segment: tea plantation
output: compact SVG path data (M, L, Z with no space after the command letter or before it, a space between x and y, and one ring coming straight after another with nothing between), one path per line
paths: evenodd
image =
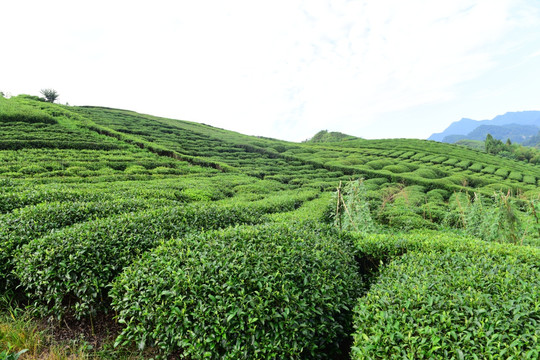
M28 349L20 358L39 359L53 353L54 340L30 346L21 324L41 335L40 325L55 329L69 327L67 320L91 324L93 333L101 318L118 324L104 343L65 355L80 358L294 359L539 359L540 351L540 167L449 144L409 139L366 140L349 136L319 136L316 141L298 143L248 136L198 123L160 118L124 110L96 107L73 107L47 103L33 96L20 95L0 102L0 358Z

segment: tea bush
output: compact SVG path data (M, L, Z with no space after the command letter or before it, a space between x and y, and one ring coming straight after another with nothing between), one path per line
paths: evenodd
M536 178L533 176L529 175L525 175L524 177L523 175L523 182L527 184L536 185Z
M505 179L507 176L508 178L509 171L507 169L503 168L500 168L496 170L494 174L501 177Z
M366 166L372 169L377 170L383 169L383 168L387 166L394 165L395 163L394 161L385 159L380 159L382 160L376 160L370 161L364 164L364 166Z
M383 170L385 170L389 171L393 173L403 173L408 172L411 170L406 165L402 164L399 164L395 165L388 165L383 168Z
M310 224L306 227L281 225L233 228L222 231L197 234L171 241L148 253L133 265L126 269L114 283L111 293L119 321L126 326L117 340L119 344L136 343L141 348L152 346L160 349L163 356L176 351L181 358L236 359L244 358L257 359L280 358L284 359L323 358L337 350L340 340L348 334L352 307L362 288L350 242L333 231Z
M467 160L463 160L454 165L457 167L459 167L463 169L467 169L471 164L471 161Z
M31 123L43 123L54 124L57 122L53 117L46 113L38 110L30 106L20 103L15 98L9 100L0 97L0 123L14 123L18 122Z
M355 311L355 332L352 359L395 359L410 358L455 359L472 358L506 358L537 359L540 355L538 318L540 313L537 300L540 296L540 269L511 256L506 257L501 261L500 256L447 250L440 252L415 252L407 253L384 268L379 279L366 297L360 300Z
M111 215L134 211L165 205L165 201L151 201L140 199L121 199L113 201L93 202L60 202L44 203L19 209L4 215L0 215L0 290L3 290L7 280L13 268L13 256L15 251L25 244L54 230L94 218L106 217Z
M491 165L484 167L481 171L482 173L493 174L495 173L496 169L496 167L492 165Z
M432 169L424 168L420 168L415 171L414 172L415 175L426 179L438 179L440 176Z
M430 231L415 231L408 234L377 234L358 236L356 243L356 255L364 272L372 272L382 268L379 278L366 297L359 300L356 311L354 342L352 353L353 359L433 358L437 359L458 358L517 358L536 359L540 350L538 320L540 310L537 301L539 290L540 252L539 248L485 242L458 234Z
M522 181L523 177L523 176L520 172L514 171L512 171L508 177L508 179L518 181Z
M469 168L469 170L477 172L481 171L484 166L482 163L476 163L472 164Z
M253 224L262 221L260 207L199 205L165 208L154 211L146 211L78 224L35 240L25 245L15 256L15 273L29 297L33 299L37 311L42 315L52 315L61 318L66 311L72 311L76 317L94 314L99 311L108 309L106 288L119 272L146 251L158 245L161 241L180 236L195 230L215 229L241 223Z

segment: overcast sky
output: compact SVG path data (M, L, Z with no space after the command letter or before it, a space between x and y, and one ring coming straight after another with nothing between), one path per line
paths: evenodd
M108 1L4 0L0 9L0 90L15 95L22 93L38 95L41 88L55 88L60 94L59 102L74 105L95 105L127 109L154 115L199 122L248 134L297 141L305 140L320 130L338 131L366 138L410 137L425 138L463 117L483 120L509 111L540 110L540 0L467 0L275 1L212 1L196 0Z

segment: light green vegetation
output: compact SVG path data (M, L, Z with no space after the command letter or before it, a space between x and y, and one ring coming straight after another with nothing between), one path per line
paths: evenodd
M314 142L296 143L253 137L197 123L160 118L129 111L95 107L70 107L44 102L26 95L8 99L0 98L0 299L17 298L23 305L1 308L0 354L15 357L18 351L29 349L22 357L39 359L55 352L57 344L35 327L45 319L78 319L94 324L101 317L115 317L121 329L98 349L86 348L83 341L70 349L72 356L107 358L183 357L188 358L336 358L341 350L357 358L474 358L539 357L539 321L540 167L456 145L409 139L366 140L324 132ZM22 334L41 343L15 341Z

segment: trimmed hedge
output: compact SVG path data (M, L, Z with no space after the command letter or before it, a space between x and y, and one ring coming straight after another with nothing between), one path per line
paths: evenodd
M523 176L523 182L527 184L536 185L536 180L535 176L530 175L527 175Z
M536 248L489 243L456 235L431 232L419 232L407 235L376 235L360 238L357 243L358 255L364 268L374 269L382 262L390 264L382 268L380 276L367 295L359 301L355 311L355 331L352 359L375 359L430 358L434 359L491 358L512 358L537 359L540 355L539 328L540 310L538 299L540 295L540 250Z
M494 174L501 177L505 179L508 176L509 172L507 169L503 168L500 168L496 170Z
M393 173L402 173L409 172L410 170L406 165L402 164L399 164L395 165L388 165L383 168L383 170L385 170L389 171Z
M163 356L179 351L181 358L238 359L283 359L324 358L337 351L340 340L349 333L352 307L362 288L350 241L333 230L310 224L306 226L266 225L262 226L233 228L222 231L199 234L173 240L146 254L133 265L126 269L114 283L111 293L119 321L126 326L117 340L117 344L137 343L141 349L148 345L158 348Z
M44 203L19 209L4 215L0 215L0 291L4 288L13 268L13 256L16 250L27 243L57 229L94 218L105 217L116 214L135 211L163 205L167 202L162 200L128 199L122 200L95 202L60 202Z
M523 177L523 176L520 172L514 171L512 171L508 177L509 180L522 181Z
M468 169L472 171L479 172L483 169L484 165L485 164L479 163L473 163Z
M261 207L251 206L202 205L198 204L181 207L174 207L123 215L76 225L35 240L22 247L20 252L15 255L15 273L29 297L33 299L37 310L42 315L53 315L60 319L66 311L72 311L77 318L108 310L107 286L123 269L148 250L157 246L161 241L180 236L193 231L200 231L204 229L215 229L241 223L255 224L262 221Z

